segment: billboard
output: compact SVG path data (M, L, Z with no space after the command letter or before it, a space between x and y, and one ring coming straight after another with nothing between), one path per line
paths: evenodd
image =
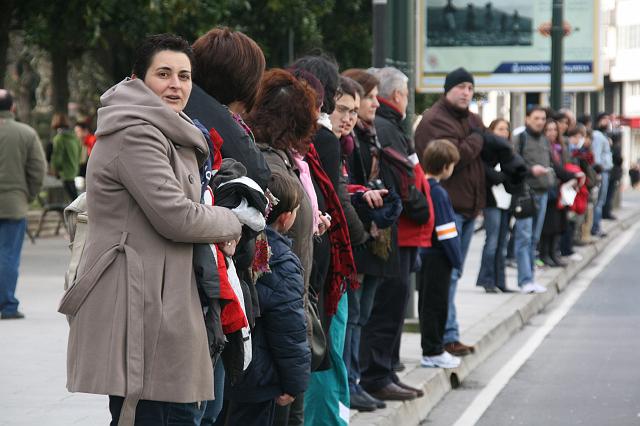
M474 74L476 90L549 91L550 81L551 37L547 34L551 24L552 0L418 0L417 28L416 83L418 92L442 92L445 74L454 69L462 66ZM592 91L602 87L602 68L600 62L600 7L599 0L564 0L564 13L565 29L569 30L563 42L564 66L563 84L566 91Z

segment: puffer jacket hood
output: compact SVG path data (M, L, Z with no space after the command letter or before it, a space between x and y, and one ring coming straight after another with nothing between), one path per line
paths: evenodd
M100 98L102 106L97 112L97 130L95 135L99 138L117 132L128 127L140 125L150 125L158 129L170 140L175 144L195 148L200 164L209 154L208 146L200 130L196 128L191 120L182 112L177 114L160 99L142 80L127 78L106 91Z

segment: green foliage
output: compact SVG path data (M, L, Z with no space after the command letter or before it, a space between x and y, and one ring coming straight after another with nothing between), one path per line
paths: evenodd
M341 70L352 68L367 68L371 66L372 50L372 32L371 28L372 18L372 0L352 0L350 1L338 1L330 13L322 17L320 21L322 34L324 35L324 46L325 50L334 54L339 62Z
M367 68L371 62L371 8L371 0L87 0L12 0L2 5L14 4L12 29L23 29L27 44L39 47L49 53L55 69L53 81L55 108L60 108L69 96L63 83L70 77L71 98L86 105L95 100L100 93L92 95L91 90L101 91L130 74L136 46L149 34L168 32L178 34L192 42L214 26L227 26L244 32L255 40L264 51L268 67L286 66L294 59L316 49L322 49L335 56L342 69L354 67ZM69 75L61 75L66 67L71 70Z

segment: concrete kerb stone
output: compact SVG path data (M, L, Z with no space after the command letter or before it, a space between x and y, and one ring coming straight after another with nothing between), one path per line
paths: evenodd
M425 396L411 401L399 402L387 402L387 409L368 413L353 412L350 424L356 426L379 426L416 425L427 417L429 413L447 393L462 382L476 368L500 347L532 318L548 306L568 286L572 279L594 260L614 239L640 219L640 211L635 211L624 219L620 220L608 228L608 236L584 248L581 252L583 259L572 263L558 272L547 284L548 292L541 294L531 295L526 298L514 296L493 312L464 332L465 340L474 344L476 350L474 354L463 357L461 365L455 369L426 369L419 367L409 368L401 375L401 379L411 385L420 388L425 392Z

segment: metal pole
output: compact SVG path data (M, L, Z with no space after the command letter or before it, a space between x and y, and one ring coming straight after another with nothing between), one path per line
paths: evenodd
M373 67L380 68L385 66L386 48L387 15L386 11L387 9L387 0L372 0L373 25L372 26L373 40L372 63Z
M562 86L563 66L564 66L563 57L563 0L553 0L552 19L552 27L551 36L552 40L551 67L551 108L555 110L562 108Z
M415 117L415 0L389 0L389 6L388 10L390 35L389 40L389 54L386 60L386 65L395 67L402 71L409 78L408 85L409 92L406 119L403 124L406 134L411 135L413 121Z

